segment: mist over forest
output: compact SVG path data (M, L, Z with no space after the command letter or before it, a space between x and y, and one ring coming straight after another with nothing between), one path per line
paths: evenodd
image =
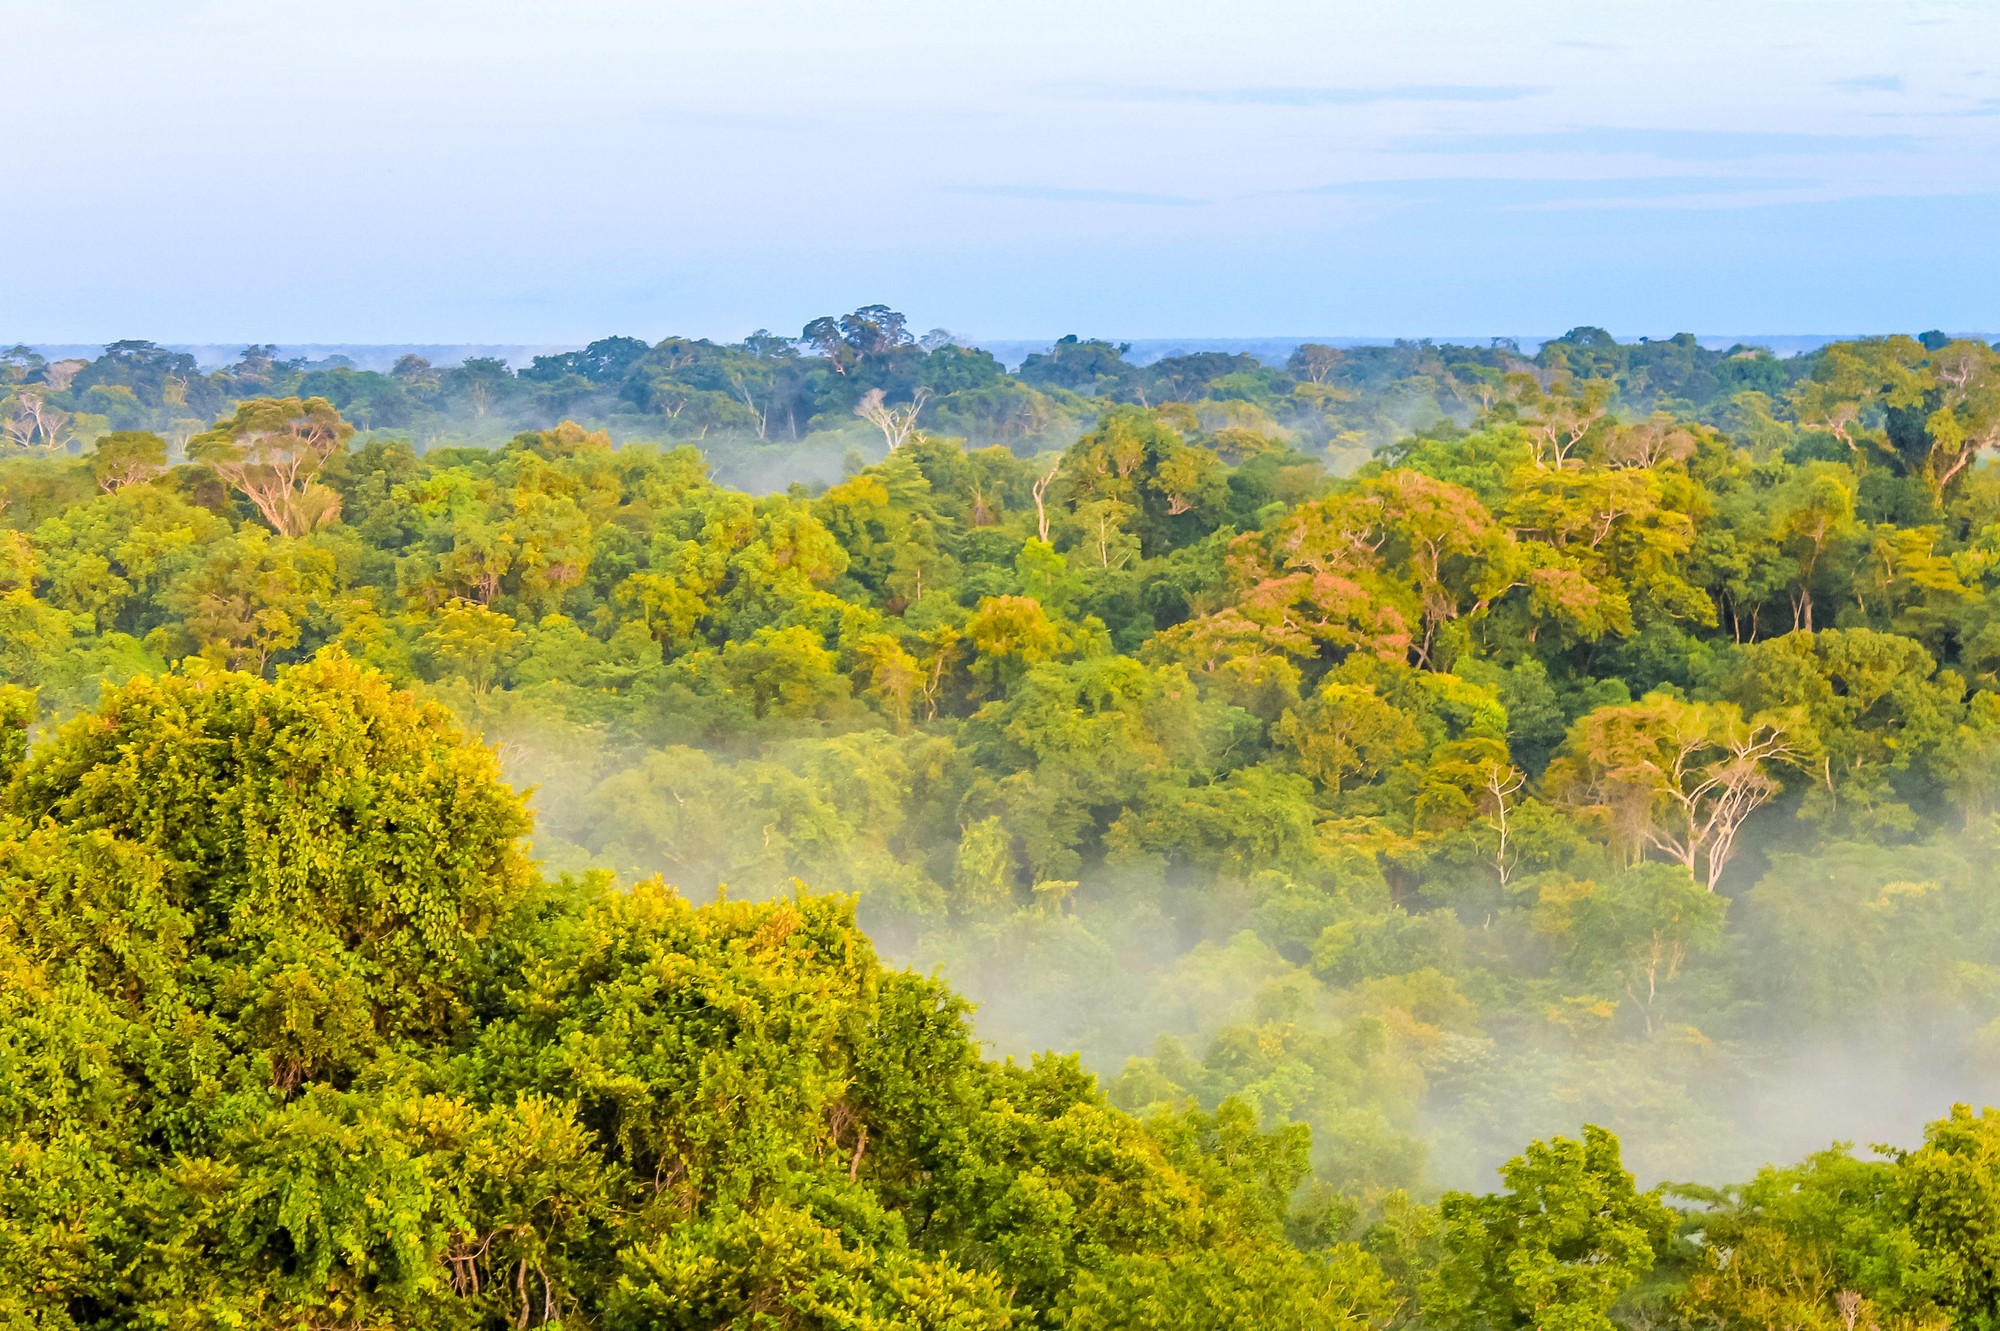
M1999 1314L2000 1091L2000 468L2000 348L1935 330L1779 348L1574 330L1545 342L1297 344L1281 359L1066 336L1012 363L875 304L736 343L615 336L525 359L293 360L255 344L219 368L143 340L80 356L0 352L0 1144L0 1310L30 1326L1986 1326Z

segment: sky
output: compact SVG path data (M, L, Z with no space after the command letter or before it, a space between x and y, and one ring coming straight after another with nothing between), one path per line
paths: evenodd
M563 342L614 334L737 337L880 301L970 338L1543 335L1588 322L1631 335L2000 331L2000 4L1847 0L1334 3L1150 0L864 0L864 4L649 0L0 0L10 154L0 218L0 341Z

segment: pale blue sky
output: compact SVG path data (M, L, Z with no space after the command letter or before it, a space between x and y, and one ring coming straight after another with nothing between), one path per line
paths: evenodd
M969 336L1471 335L1554 332L1587 321L1627 334L2000 329L2000 4L1855 0L1365 4L1084 0L670 3L665 0L0 0L10 161L0 227L0 340L570 341L612 332L733 336L879 300Z

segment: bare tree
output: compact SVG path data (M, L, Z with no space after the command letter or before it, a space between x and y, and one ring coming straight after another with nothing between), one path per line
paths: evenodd
M975 475L971 483L970 524L975 527L990 526L995 522L995 513L983 480Z
M21 448L38 447L53 451L68 443L72 414L47 402L48 387L44 382L18 385L9 400L10 408L6 419L0 426L9 439Z
M733 374L731 379L738 396L755 418L758 438L763 439L767 438L769 407L759 408L742 374Z
M1705 861L1704 883L1712 892L1733 852L1738 833L1748 817L1781 789L1765 764L1789 758L1794 750L1781 726L1727 720L1712 741L1723 750L1722 756L1696 766L1691 760L1678 770L1668 792L1680 807L1680 816L1654 836L1654 844L1674 855L1694 873L1698 856Z
M1508 763L1493 762L1485 770L1482 781L1483 799L1491 802L1489 821L1496 831L1497 843L1494 860L1500 886L1505 887L1508 883L1513 867L1509 859L1511 802L1525 784L1525 774Z
M1095 546L1103 568L1122 567L1129 555L1123 550L1116 566L1109 558L1115 535L1122 534L1122 511L1130 511L1116 500L1102 500L1086 505L1087 519L1093 532Z
M1045 500L1048 489L1061 470L1063 458L1059 455L1051 466L1048 472L1034 481L1032 485L1032 492L1037 514L1037 525L1039 538L1046 544L1049 539L1049 521Z
M1666 462L1684 460L1693 454L1697 441L1692 433L1676 424L1667 413L1656 413L1650 420L1616 430L1603 448L1605 460L1614 467L1650 468Z
M886 404L884 391L879 388L869 389L855 406L854 414L870 421L882 431L889 451L893 452L909 439L915 428L917 419L930 394L929 389L919 386L908 403L893 407Z
M1589 381L1577 389L1564 377L1546 389L1536 375L1524 372L1507 375L1506 384L1518 409L1523 412L1522 423L1527 429L1534 448L1535 465L1558 470L1568 464L1571 454L1596 422L1607 414L1612 385L1604 381Z
M169 456L171 461L183 460L188 442L203 431L207 423L195 417L179 417L171 421L163 432L169 446Z
M1656 928L1649 933L1647 957L1639 966L1639 974L1626 982L1626 994L1640 1007L1646 1031L1650 1034L1655 1030L1655 1014L1661 982L1672 983L1686 959L1688 948L1686 940ZM1642 975L1645 982L1645 994L1639 994L1637 980Z
M23 449L32 446L38 427L35 417L19 393L8 396L0 406L5 406L4 415L0 415L0 431L11 444Z

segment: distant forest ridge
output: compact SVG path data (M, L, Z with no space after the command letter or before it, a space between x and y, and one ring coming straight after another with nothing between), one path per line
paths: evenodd
M257 398L323 399L364 435L389 430L418 449L500 446L516 434L573 422L624 442L697 442L718 482L759 494L796 483L834 484L850 472L849 455L878 456L915 431L1029 457L1069 449L1110 406L1188 404L1207 424L1284 440L1344 475L1400 441L1436 428L1470 429L1497 409L1522 410L1519 394L1587 382L1606 398L1594 406L1628 422L1662 413L1748 439L1783 411L1805 381L1841 376L1852 357L1923 360L1938 348L1988 348L1939 331L1805 347L1806 339L1705 343L1693 333L1623 342L1603 327L1581 326L1539 343L1493 338L1468 343L1256 340L1129 343L1067 335L1038 351L1010 342L981 348L940 327L923 332L886 304L811 320L795 337L759 330L738 343L607 335L577 350L455 345L417 349L250 346L180 350L132 339L72 357L22 346L0 349L0 434L25 449L77 453L118 432L154 432L176 451L239 402Z
M1269 365L1282 365L1302 344L1317 343L1345 348L1394 345L1399 341L1426 341L1441 345L1481 346L1510 343L1531 356L1559 334L1500 336L1470 334L1438 337L1347 337L1333 336L1144 338L1114 339L1129 347L1126 360L1144 366L1169 357L1206 352L1249 354ZM278 343L273 350L280 359L338 364L343 357L353 369L388 372L402 355L417 354L441 368L476 358L495 358L519 370L536 358L579 349L567 342L533 343L342 343ZM1800 356L1834 342L1866 335L1858 333L1790 333L1782 334L1696 334L1699 346L1722 351L1734 346L1761 347L1781 357ZM1028 355L1051 351L1057 339L990 339L967 337L956 340L989 352L1010 369L1018 368ZM243 343L165 343L163 348L192 355L204 371L225 367L239 359ZM97 357L103 349L100 343L36 343L30 349L50 360ZM1965 332L1952 335L1990 342L1998 335Z

